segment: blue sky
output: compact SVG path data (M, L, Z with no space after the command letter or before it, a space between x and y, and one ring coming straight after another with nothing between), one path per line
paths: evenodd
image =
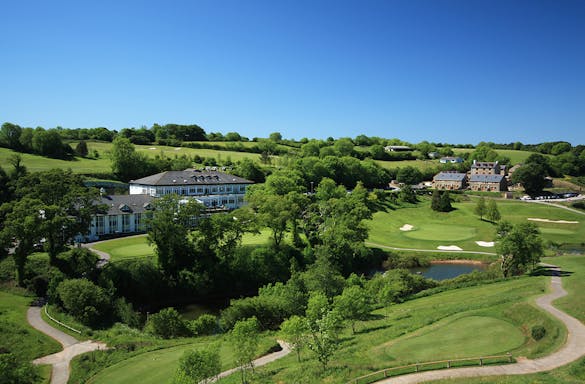
M64 127L68 128L105 126L111 129L168 123L199 124L208 132L238 132L249 137L265 137L278 130L287 138L355 137L360 134L402 139L414 143L423 141L476 144L481 141L534 143L562 140L585 145L585 1L479 0L253 1L58 1L49 1L8 1L0 5L0 122L9 121L23 126Z

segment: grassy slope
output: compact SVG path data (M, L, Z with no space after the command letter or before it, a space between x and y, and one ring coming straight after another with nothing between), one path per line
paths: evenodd
M429 199L425 199L417 205L407 208L375 213L373 220L368 223L370 227L370 235L368 241L378 244L395 247L425 249L435 249L440 245L456 245L465 250L494 252L493 248L480 247L474 241L493 241L495 234L495 225L481 220L473 213L476 203L475 199L452 204L456 209L448 214L431 211ZM514 201L498 200L498 206L503 219L516 223L525 222L529 217L556 220L579 221L579 224L566 224L534 222L541 230L544 239L560 243L580 243L585 236L584 216L569 211L545 205ZM399 231L404 224L414 225L414 231Z
M226 370L235 366L234 353L229 343L225 341L220 337L210 337L197 339L193 339L193 343L176 346L143 353L113 365L101 371L88 382L94 384L110 384L139 382L142 384L158 384L171 383L176 370L178 367L178 361L185 351L193 349L205 348L212 342L215 347L218 342L222 366L222 370ZM274 344L274 338L266 335L262 338L259 351L265 351Z
M343 334L341 343L327 372L323 374L317 362L313 359L308 360L309 352L304 351L305 361L299 365L293 356L289 356L260 370L257 382L262 383L284 382L321 383L343 383L351 378L389 366L398 366L419 361L510 352L516 355L532 356L544 354L557 347L564 338L563 332L559 331L558 324L530 304L535 296L543 293L549 278L531 277L482 286L465 288L445 292L385 308L374 313L374 319L360 324L356 336L346 329ZM535 323L544 324L551 333L539 343L532 341L525 332ZM455 328L461 337L472 335L474 342L461 347L462 339L456 335L448 337ZM235 383L238 379L233 377L220 381L224 383ZM492 343L500 339L503 343ZM477 329L480 325L488 326Z
M432 382L438 384L507 384L576 384L585 382L585 357L575 362L555 370L549 372L536 374L517 376L506 376L479 378L469 378L453 380L444 380ZM585 256L568 256L549 258L544 261L561 266L566 271L572 272L572 275L563 278L563 285L569 295L554 302L556 306L579 319L581 322L585 322Z

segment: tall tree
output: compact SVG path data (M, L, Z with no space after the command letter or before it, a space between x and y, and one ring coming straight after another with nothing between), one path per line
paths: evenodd
M112 166L111 164L112 173L119 179L123 181L128 181L134 179L139 178L157 171L152 163L142 154L135 151L135 147L130 141L130 140L121 136L117 136L113 141L111 153Z
M501 219L501 215L497 206L497 204L495 200L494 199L490 199L487 204L486 211L486 216L489 221L496 222L500 220Z
M154 213L151 219L148 220L148 241L155 246L159 267L167 277L177 277L180 270L186 267L192 266L194 262L193 247L189 240L189 232L202 212L202 205L191 199L184 201L175 195L167 195L157 199L154 203Z
M0 208L1 211L0 216L5 218L4 225L0 234L1 240L0 242L14 248L12 254L16 268L16 278L18 285L23 286L24 280L25 265L29 255L34 252L34 245L39 242L42 236L39 229L41 224L41 212L44 204L39 200L28 197L22 199L3 204Z
M480 216L480 220L483 220L483 216L486 215L487 211L486 202L484 197L483 196L478 199L478 200L474 209L474 211L476 215Z
M253 368L253 360L259 345L259 323L255 316L244 320L238 321L230 333L229 337L234 349L236 362L240 367L242 384L246 384L246 370L249 368Z
M537 226L532 223L523 223L515 225L505 222L501 222L497 230L498 235L497 248L497 252L501 259L501 266L504 276L511 276L521 274L530 268L534 268L544 253L543 243Z
M365 320L370 313L371 309L365 289L357 285L352 285L354 286L347 287L343 290L342 294L334 298L334 307L335 309L342 319L347 321L351 324L352 331L355 335L355 325L357 321Z
M291 350L295 351L297 356L297 361L300 362L301 360L301 351L305 345L307 337L308 331L307 323L306 319L295 315L288 319L283 322L280 327L282 337L290 346Z
M207 349L186 351L180 359L179 362L179 367L175 376L174 384L189 384L196 383L205 384L214 382L221 369L221 363L219 353L217 349L213 350L210 348Z
M522 166L515 171L512 176L512 182L521 184L528 195L534 196L540 194L546 185L546 171L543 165L536 163L530 163Z
M43 205L39 208L41 221L38 229L46 241L45 248L49 255L52 265L56 265L57 254L64 249L65 245L78 235L86 233L91 221L91 217L101 208L96 203L98 191L84 186L82 177L69 170L53 169L48 171L32 173L20 178L17 182L15 194L18 198L27 197L40 200Z

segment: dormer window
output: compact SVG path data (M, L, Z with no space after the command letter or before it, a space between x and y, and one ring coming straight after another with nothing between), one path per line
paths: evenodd
M125 212L131 212L131 208L125 204L120 204L119 207L120 211Z

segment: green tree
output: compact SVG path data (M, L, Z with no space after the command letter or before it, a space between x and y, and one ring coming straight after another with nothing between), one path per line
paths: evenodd
M300 362L301 360L301 351L304 347L306 343L308 334L307 319L294 315L282 323L280 328L282 337L290 346L291 350L295 351L297 355L297 361Z
M406 185L402 187L401 188L398 194L401 201L408 203L417 203L418 199L415 192L414 191L410 186L411 185Z
M157 313L150 315L145 328L148 332L166 339L185 336L189 336L190 332L187 325L178 311L173 308L164 308Z
M454 209L452 208L450 195L448 191L443 191L443 192L440 199L439 206L439 211L442 212L449 212Z
M131 143L129 139L118 135L113 141L113 144L110 156L112 161L111 169L113 174L120 180L125 181L136 179L155 172L153 165L144 155L135 151L135 146Z
M95 189L90 189L84 186L83 179L80 175L75 174L70 170L53 169L48 171L32 173L20 178L17 182L15 193L17 197L27 197L41 201L43 205L38 208L41 220L38 230L45 240L45 249L48 253L52 265L56 265L56 257L75 236L86 233L91 222L92 215L98 212L101 207L95 203L99 192Z
M16 151L20 151L21 147L20 141L20 137L22 132L22 128L15 124L6 122L1 125L0 131L0 146L12 149Z
M88 154L89 153L87 144L85 140L80 140L78 144L76 146L75 151L78 155L82 157L86 157Z
M480 220L483 220L483 216L485 216L487 212L487 208L485 199L482 195L478 200L474 209L474 213L479 216L480 216Z
M185 351L179 361L179 367L175 375L174 384L195 384L199 383L204 384L214 382L216 377L221 371L221 363L219 353L217 349L213 350L209 349L205 349L201 350L197 350Z
M521 184L528 195L534 196L540 194L546 185L546 171L543 165L535 163L529 163L522 166L515 171L512 176L512 182Z
M148 240L150 244L154 244L158 262L160 268L166 276L172 277L176 278L180 270L192 265L194 262L193 247L189 240L188 234L201 214L202 210L202 206L195 200L190 199L185 201L181 200L177 195L166 195L154 201L154 214L148 221Z
M64 307L70 314L83 323L90 326L94 326L102 324L109 319L111 312L111 303L108 295L104 289L96 285L87 279L77 279L65 280L58 285L57 290Z
M439 211L440 207L441 196L441 192L438 190L434 190L432 194L431 207L432 210L435 211Z
M421 172L418 169L411 166L406 166L399 169L397 173L396 180L401 183L408 185L412 185L417 184L422 181L423 177Z
M2 373L0 376L0 384L31 384L39 382L40 378L35 367L29 362L25 362L19 361L18 357L13 353L4 353L4 350L0 355L0 372Z
M337 315L334 311L326 311L317 319L313 322L309 320L308 324L310 332L307 345L309 349L314 353L324 369L326 369L329 362L338 347L338 330L340 325L340 321Z
M347 321L351 324L352 331L355 335L355 325L357 321L365 320L371 311L371 309L366 292L363 288L357 285L353 285L344 289L341 295L334 298L334 307L335 309L342 319Z
M14 247L12 255L16 266L16 278L18 285L23 286L24 282L24 275L26 262L29 255L34 252L34 245L39 242L42 236L40 230L42 216L41 212L43 205L40 200L27 197L7 203L0 206L0 217L4 218L3 228L0 233L1 240L0 243L7 244Z
M269 138L271 140L274 142L278 143L278 142L282 141L282 134L279 132L272 132L274 133L270 133Z
M501 215L497 206L497 204L495 200L494 199L490 199L487 204L486 211L486 216L489 221L496 222L500 220L501 219Z
M241 380L242 384L246 384L246 371L249 367L253 369L253 360L257 351L259 342L259 325L256 316L245 320L237 321L230 333L229 337L234 349L235 359L237 364L240 368L241 374Z
M542 239L537 226L532 223L523 223L515 225L505 222L499 224L497 231L498 235L497 247L496 250L501 259L501 266L504 276L511 276L521 274L530 268L534 268L544 254L544 249Z

